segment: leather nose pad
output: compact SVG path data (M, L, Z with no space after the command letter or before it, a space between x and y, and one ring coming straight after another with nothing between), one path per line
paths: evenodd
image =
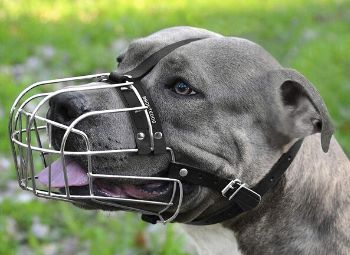
M55 96L49 100L50 109L47 117L51 120L61 123L61 124L70 125L76 118L89 111L88 103L86 99L83 94L76 92L70 94L66 93L60 94Z

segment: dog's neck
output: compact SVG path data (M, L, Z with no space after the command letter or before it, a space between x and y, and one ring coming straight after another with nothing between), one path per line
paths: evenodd
M220 251L217 247L222 246L231 250L230 254L259 254L263 253L270 254L348 254L350 247L350 233L347 227L350 223L350 163L347 157L335 139L332 140L329 153L325 154L320 147L319 135L314 135L305 139L304 145L293 163L286 173L285 177L273 192L264 197L262 204L258 209L247 213L237 219L208 227L195 226L186 228L187 232L195 239L201 254L228 254L225 249ZM215 248L209 253L208 247ZM238 241L239 252L237 248Z
M216 225L203 226L183 225L184 230L188 233L197 250L199 255L216 255L220 254L227 255L241 255L242 253L240 252L238 243L234 232L230 229L226 228L221 224L214 224Z

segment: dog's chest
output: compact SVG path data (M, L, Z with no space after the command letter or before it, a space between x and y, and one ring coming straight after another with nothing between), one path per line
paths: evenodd
M225 255L229 254L234 255L241 255L236 238L234 234L231 230L224 228L220 223L215 225L205 226L199 226L183 225L184 230L185 230L193 241L198 251L198 255Z

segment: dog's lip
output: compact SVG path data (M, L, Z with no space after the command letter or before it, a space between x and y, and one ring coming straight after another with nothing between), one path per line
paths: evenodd
M93 182L93 186L101 193L106 196L110 197L125 198L148 199L163 195L169 192L170 188L170 182L164 181L148 181L142 184L135 185L131 184L116 184L98 179ZM66 183L63 168L63 162L59 159L51 164L51 171L49 167L47 167L40 172L36 177L40 183L46 186L49 186L49 176L51 176L51 188L64 188ZM67 185L70 187L81 187L85 189L88 188L89 180L87 173L79 164L72 160L66 159L66 163Z
M128 197L140 199L149 199L163 195L167 193L170 189L170 184L162 182L155 182L139 185L125 184L119 185L111 184L109 185L105 183L101 182L95 182L96 186L99 191L103 194L110 197L128 198Z

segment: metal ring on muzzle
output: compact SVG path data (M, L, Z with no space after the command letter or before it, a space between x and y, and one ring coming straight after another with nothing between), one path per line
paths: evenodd
M39 82L32 85L26 89L18 96L13 105L10 113L9 132L17 175L19 184L22 189L32 191L36 196L67 201L83 205L86 200L105 205L159 217L158 222L166 223L175 219L179 212L182 203L183 193L182 183L177 179L162 177L149 177L102 174L93 173L93 169L91 157L98 155L108 155L122 153L138 153L140 148L128 148L109 150L93 150L88 136L84 131L77 129L76 125L88 117L102 115L124 113L137 114L141 113L146 120L148 134L143 134L150 138L150 151L154 151L154 136L149 108L132 82L115 83L115 84L106 83L109 73L98 74ZM68 126L49 119L45 117L49 99L59 94L80 91L89 91L102 90L112 88L127 90L137 99L137 105L130 107L87 112L77 118ZM171 198L167 202L142 199L95 195L95 180L125 180L129 180L165 182L172 185ZM83 195L75 195L70 192L66 158L70 156L87 156L88 167L87 172L89 194ZM54 158L60 158L62 165L61 171L64 177L64 188L59 189L52 187L52 166ZM70 134L79 136L85 141L86 151L65 151L67 140ZM59 150L53 148L51 140L52 127L64 130L64 135ZM37 176L41 168L46 168L48 172L47 186L39 184ZM66 86L74 82L83 82L95 80L103 81L90 86L83 85ZM136 207L140 204L156 206L157 211L146 211ZM57 90L49 91L55 84L67 85ZM175 161L172 150L167 147L166 151L171 154L171 159ZM32 93L39 90L45 92ZM163 217L166 212L167 218Z

